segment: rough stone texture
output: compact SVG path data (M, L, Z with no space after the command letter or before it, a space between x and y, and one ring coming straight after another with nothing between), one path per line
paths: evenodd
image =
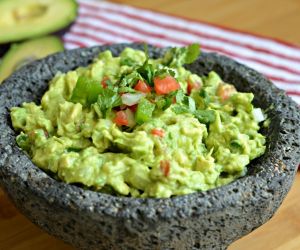
M0 150L0 183L20 210L36 224L51 234L82 249L225 249L230 243L255 229L271 218L290 188L295 175L300 156L300 131L299 127L300 117L299 110L296 104L280 90L258 73L225 57L214 54L203 54L196 62L189 66L191 70L200 74L206 74L211 70L218 72L225 81L235 84L239 90L252 91L255 95L255 104L265 109L273 105L273 109L269 109L267 113L271 120L270 128L262 130L267 136L267 151L264 156L252 162L249 167L249 173L244 177L228 185L205 192L201 192L168 199L142 199L119 197L84 190L78 187L58 182L32 164L29 158L16 146L15 139L16 135L11 126L8 109L23 102L33 101L38 102L47 87L47 83L58 71L65 72L87 64L101 51L110 49L117 55L127 44L74 50L53 55L23 68L11 76L0 88ZM151 56L158 56L164 50L150 47ZM142 45L129 45L142 50Z

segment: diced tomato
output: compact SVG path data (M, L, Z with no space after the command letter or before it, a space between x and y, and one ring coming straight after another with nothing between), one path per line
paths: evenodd
M157 77L154 78L154 88L156 93L160 95L164 95L176 90L180 88L180 86L176 79L171 76L167 76L163 78Z
M218 87L217 94L221 99L223 101L227 100L230 97L235 93L237 92L237 91L233 85L229 84L223 84Z
M129 106L128 107L132 112L136 112L137 108L138 105L136 103L135 105Z
M134 89L141 92L145 93L149 93L151 92L151 88L148 84L143 81L139 80L135 86Z
M107 88L107 84L106 81L110 79L109 78L108 76L104 76L101 82L101 84L103 88Z
M201 88L201 84L197 82L194 82L188 81L187 90L188 95L190 95L190 93L191 93L193 89L197 90Z
M113 121L118 125L120 126L124 125L127 126L129 124L127 116L125 112L126 111L118 111L117 113L116 111L116 116Z
M154 136L164 137L165 133L166 132L162 129L158 129L156 128L151 130L151 134L156 135Z
M162 160L160 163L160 168L162 172L165 177L168 177L170 173L170 162L167 160Z

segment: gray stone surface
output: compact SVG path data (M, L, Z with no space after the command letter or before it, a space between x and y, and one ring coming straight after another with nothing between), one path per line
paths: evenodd
M47 83L58 71L65 72L88 64L99 52L109 48L117 55L126 45L108 46L80 49L57 54L27 66L14 74L0 86L0 183L23 214L46 231L81 249L225 249L230 243L255 229L271 218L290 188L300 159L300 116L298 106L280 90L275 87L260 74L223 56L203 53L199 59L188 68L199 74L206 74L211 70L218 72L225 81L235 84L238 89L244 91L252 91L255 95L255 104L265 109L273 105L267 112L271 120L271 127L262 131L267 137L267 153L250 164L248 174L228 185L208 191L166 199L142 199L119 197L84 190L79 187L58 182L36 167L24 153L16 146L15 139L16 133L12 130L8 109L24 102L33 101L38 102L47 88ZM163 50L150 47L151 56L159 56ZM142 48L142 45L130 45L136 48Z

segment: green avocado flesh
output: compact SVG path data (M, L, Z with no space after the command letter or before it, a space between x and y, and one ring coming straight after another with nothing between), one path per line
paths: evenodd
M1 33L0 38L0 44L12 42L40 36L56 32L70 25L75 19L77 15L77 3L73 0L0 0L0 29Z
M22 43L17 44L13 44L9 50L4 56L0 64L0 83L10 75L16 70L20 68L26 64L38 59L40 59L46 56L63 50L64 48L62 41L58 38L54 36L47 36L40 38L33 39Z
M120 196L166 198L215 188L229 183L246 174L249 162L265 153L265 137L259 133L259 124L264 118L262 111L252 106L253 94L238 92L233 85L224 82L214 71L205 76L199 76L185 69L183 65L191 62L198 57L197 46L192 45L186 48L172 48L160 59L149 59L145 52L127 48L117 57L112 56L110 51L101 52L91 65L65 73L59 73L49 82L49 89L42 98L40 106L34 103L23 103L21 107L11 108L11 116L13 127L21 133L17 136L17 143L32 159L33 163L50 174L55 178L64 182L78 184L92 190Z

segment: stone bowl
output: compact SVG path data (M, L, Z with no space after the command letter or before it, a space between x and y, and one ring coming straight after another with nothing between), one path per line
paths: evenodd
M202 53L198 60L188 67L191 71L201 74L206 74L213 69L227 82L233 83L241 91L252 91L255 95L254 105L266 110L271 121L270 126L261 132L267 136L267 150L263 156L250 163L247 175L227 185L207 191L165 199L116 197L83 189L74 185L70 185L57 181L35 166L23 151L15 143L16 134L12 128L9 113L9 108L31 101L38 102L48 87L48 82L58 71L66 72L80 66L87 66L99 52L109 48L116 56L127 46L143 50L142 44L117 44L113 45L72 50L53 55L24 67L15 73L0 86L0 183L18 209L34 223L49 233L81 249L202 249L226 249L229 244L252 231L269 220L282 202L293 182L300 156L300 116L298 106L280 90L259 73L226 57L215 54ZM150 57L156 57L162 54L165 50L149 46Z

